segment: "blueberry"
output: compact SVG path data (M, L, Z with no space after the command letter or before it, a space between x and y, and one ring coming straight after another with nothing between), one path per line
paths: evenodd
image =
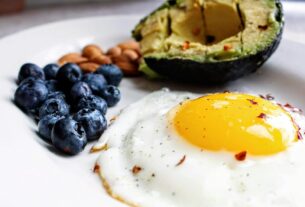
M59 98L63 100L65 100L65 98L66 98L64 93L60 91L53 91L55 92L50 92L47 97L47 99L56 98L56 99Z
M46 81L45 82L47 89L48 87L49 93L51 92L54 92L59 90L58 82L55 80L48 80Z
M43 69L43 70L45 74L45 78L48 80L52 79L56 79L56 75L59 69L59 66L56 64L50 64L46 65Z
M105 64L98 68L96 72L98 74L102 74L105 78L106 79L108 84L111 85L118 86L120 83L123 77L123 73L116 65L112 64Z
M17 89L14 96L14 99L17 105L18 105L22 108L28 111L36 108L40 106L46 99L48 94L48 90L44 83L40 81L30 81L20 85Z
M84 74L83 81L85 82L89 85L93 93L96 94L104 88L107 84L107 82L103 75L97 74L89 73L85 75Z
M84 108L95 109L99 110L103 115L105 115L107 110L107 105L106 101L99 97L94 95L89 95L91 96L84 97L80 99L76 107L78 111Z
M92 94L92 92L90 88L87 83L83 82L80 81L80 82L75 83L72 87L70 91L70 97L72 100L73 101L77 101L82 98L85 97L86 97Z
M91 109L85 108L75 114L74 119L80 123L84 128L88 141L90 141L98 139L100 137L107 127L107 122L103 114L101 114L101 112L95 109Z
M68 63L59 68L59 69L57 73L56 78L64 89L67 87L69 88L75 83L81 80L82 76L82 74L81 70L78 65L72 63Z
M25 63L27 64L22 65L19 72L18 77L18 83L19 83L25 79L29 77L32 77L36 79L40 79L44 80L45 78L44 72L43 71L40 67L35 64L29 63Z
M51 133L51 139L54 146L54 147L63 152L70 155L75 155L82 151L87 143L87 140L85 131L81 124L74 120L69 117L68 117L61 119L55 123Z
M63 116L69 114L69 106L63 99L57 98L52 98L47 100L42 104L42 105L39 110L39 117L42 118L47 115L50 114L54 114L56 113Z
M109 107L116 105L119 101L121 97L121 95L119 89L115 86L110 85L106 86L100 93L100 96L104 99L106 100L108 108Z
M43 137L43 139L50 143L51 141L51 132L53 127L57 121L65 117L58 114L50 114L45 116L39 121L38 126L38 130L39 134Z
M21 85L27 83L32 83L37 81L43 84L45 84L45 81L43 80L32 77L29 77L25 79L18 84Z

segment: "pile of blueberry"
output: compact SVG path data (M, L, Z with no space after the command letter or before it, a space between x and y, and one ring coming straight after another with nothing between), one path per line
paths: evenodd
M98 139L107 127L107 122L105 116L108 107L112 107L118 103L121 97L119 89L117 87L122 80L123 74L117 66L112 64L103 65L94 73L83 73L77 64L68 63L60 67L55 64L48 64L43 69L36 65L31 63L26 63L20 69L17 82L18 86L14 98L16 104L24 111L38 121L38 131L42 138L59 150L67 154L74 155L82 151L89 140L90 141Z

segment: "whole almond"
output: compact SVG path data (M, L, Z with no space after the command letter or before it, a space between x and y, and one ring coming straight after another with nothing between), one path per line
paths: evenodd
M63 65L67 63L73 63L77 64L82 63L87 61L89 60L85 57L82 57L81 54L77 53L69 53L61 57L58 61L59 65Z
M97 56L93 58L92 59L91 61L101 65L106 64L111 64L112 62L111 58L107 56L103 55L99 55L101 56Z
M91 44L86 46L85 46L82 51L82 55L85 57L90 58L88 59L93 59L94 57L102 55L103 53L102 49L97 45Z
M116 46L111 48L107 51L107 55L114 57L120 56L122 53L122 49L120 47Z
M119 55L121 56L112 57L113 64L114 62L116 64L118 62L126 62L124 61L130 62L130 60L127 56L123 55Z
M116 65L121 69L125 76L135 76L139 75L138 66L139 65L129 62L118 62Z
M129 49L125 49L124 51L123 49L122 55L127 57L128 59L132 61L136 61L139 57L138 53L133 50Z
M124 74L124 75L129 76L135 76L139 74L138 68L138 64L131 61L125 56L122 55L114 58L113 59L114 63L121 69Z
M130 41L121 42L123 43L118 44L118 48L119 47L123 50L128 49L135 50L139 50L140 48L139 43L133 40L128 40Z
M99 64L92 62L87 62L83 63L80 63L79 65L83 72L95 72L100 66Z
M140 46L139 48L134 50L136 53L137 51L137 53L139 56L140 58L142 55L141 51Z

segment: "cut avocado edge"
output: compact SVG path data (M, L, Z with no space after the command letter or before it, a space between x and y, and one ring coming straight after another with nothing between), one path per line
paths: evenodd
M134 38L141 42L147 41L148 49L144 50L143 56L145 60L149 60L148 65L143 63L142 68L150 68L148 69L141 69L144 73L153 78L157 77L155 67L160 67L150 63L152 59L161 60L165 59L175 61L186 60L193 61L204 64L208 63L229 62L240 59L248 59L246 57L258 54L266 49L280 39L281 32L284 22L281 2L276 0L259 0L254 3L267 10L263 11L253 11L253 0L247 0L234 1L226 0L208 0L204 1L192 0L182 0L178 1L167 1L161 6L149 15L140 21L133 31ZM213 20L214 15L213 10L214 4L222 4L223 10L228 9L227 16L234 15L234 19L240 18L240 23L232 23L236 30L230 31L225 31L225 33L234 33L234 35L226 37L226 34L221 33L216 36L217 42L213 44L207 43L209 35L213 29L204 28L207 23L203 22L200 29L206 31L189 30L192 32L198 33L203 36L202 40L192 36L188 29L188 25L196 24L206 17L217 23L217 20ZM156 30L145 35L141 34L145 29L151 27L151 24L147 24L149 20L157 22ZM257 14L261 14L265 15L260 22L255 20ZM205 5L208 5L212 8L210 12L203 13ZM251 38L258 38L263 41L251 41ZM191 18L198 18L195 16L201 17L200 21L195 21ZM145 71L155 71L154 75ZM262 31L257 30L259 26ZM251 17L255 22L251 22ZM180 62L185 65L185 61ZM186 18L189 14L190 19ZM241 26L240 30L236 29ZM266 30L270 31L266 34ZM150 43L150 39L154 41ZM176 63L175 66L180 67ZM184 50L184 43L186 48Z
M164 77L159 74L155 71L150 68L146 63L144 59L142 59L139 66L139 71L143 72L149 79L163 79Z

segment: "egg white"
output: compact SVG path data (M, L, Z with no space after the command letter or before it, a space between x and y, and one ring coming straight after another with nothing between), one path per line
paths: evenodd
M167 112L184 100L196 98L200 95L162 90L153 93L124 109L103 135L95 147L97 150L107 144L107 150L102 151L97 163L100 169L98 172L111 195L132 206L147 207L256 207L304 207L305 203L305 153L305 142L300 140L283 152L269 156L247 156L246 160L242 162L236 160L233 154L225 151L215 152L200 149L188 143L175 133L167 116ZM305 117L286 108L300 128L300 133L304 134L305 124ZM142 168L136 173L131 170L136 166Z

